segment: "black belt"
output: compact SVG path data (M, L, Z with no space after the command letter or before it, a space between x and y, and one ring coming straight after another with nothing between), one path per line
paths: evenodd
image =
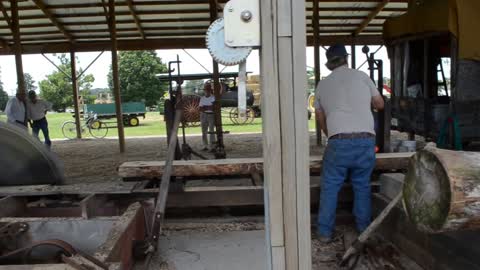
M25 122L19 121L20 120L15 120L15 122L21 124L21 125L25 125Z
M33 120L33 122L37 122L42 121L46 119L45 117L42 118L37 120Z
M334 135L328 138L331 140L332 139L357 139L374 138L375 136L375 135L371 133L365 132L360 132L358 133L342 133Z

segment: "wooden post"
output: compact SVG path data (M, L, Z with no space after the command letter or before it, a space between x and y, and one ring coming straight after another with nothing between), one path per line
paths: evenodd
M221 102L220 104L221 96L221 87L219 79L219 67L217 62L213 59L213 83L214 81L213 90L215 99L214 106L215 130L216 130L217 144L219 148L219 157L225 157L223 137L223 129L221 113ZM218 17L218 0L209 0L210 8L210 22L215 21Z
M352 69L356 69L356 50L355 39L353 39L353 44L351 46L351 67Z
M73 94L74 112L76 128L77 138L81 140L81 131L79 107L78 87L78 83L76 71L76 62L75 53L72 49L70 52L71 64L71 70L72 88ZM88 112L84 112L84 114L86 113Z
M453 151L427 147L418 153L411 159L403 190L403 198L406 211L410 220L419 230L430 233L447 231L480 229L480 153L472 152Z
M312 20L314 44L314 62L315 82L315 87L317 86L320 80L320 42L319 19L319 0L313 0L313 13ZM322 133L319 122L315 118L316 141L317 145L321 146L322 142Z
M19 26L18 5L18 0L10 0L11 12L11 22L14 41L14 46L16 69L17 74L18 92L26 94L26 90L23 70L22 55L22 47L21 43Z
M115 105L117 121L118 134L120 153L125 153L125 140L124 131L122 107L120 89L119 83L118 66L117 44L116 31L115 6L115 0L109 0L109 20L111 36L112 50L112 75L114 91Z
M262 36L261 59L262 89L263 145L265 185L265 201L267 244L268 250L268 269L305 270L311 269L310 200L309 191L309 170L308 166L309 153L307 113L305 109L306 91L306 57L305 52L306 42L305 1L301 0L265 0L260 2L261 14L261 30Z

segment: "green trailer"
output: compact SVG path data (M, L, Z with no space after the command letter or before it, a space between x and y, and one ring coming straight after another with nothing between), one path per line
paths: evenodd
M122 104L122 110L124 125L127 126L139 126L139 117L145 118L146 110L145 103L141 102L127 102ZM102 119L108 119L116 117L115 103L108 104L84 104L84 117L91 112L97 114L97 118Z

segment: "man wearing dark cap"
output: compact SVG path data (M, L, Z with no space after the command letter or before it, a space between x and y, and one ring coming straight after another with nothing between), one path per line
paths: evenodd
M354 207L353 211L356 221L356 228L359 233L367 228L371 220L371 202L370 179L375 163L375 139L374 120L372 112L372 107L376 110L382 110L384 106L384 101L371 79L363 72L348 68L348 54L344 45L333 45L326 52L327 62L326 67L333 72L318 84L315 95L316 118L322 130L328 138L328 143L324 154L319 214L317 224L317 232L319 239L323 242L330 242L334 232L338 193L347 177L350 176L354 192Z
M52 104L48 102L41 99L38 99L35 91L31 90L28 94L28 100L27 113L29 122L32 129L32 133L34 137L39 138L39 131L41 130L44 136L45 144L49 149L51 146L51 141L49 136L48 123L46 117L47 111L52 109Z

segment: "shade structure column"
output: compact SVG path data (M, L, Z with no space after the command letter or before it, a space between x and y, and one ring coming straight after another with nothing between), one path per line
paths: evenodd
M315 86L315 90L320 80L320 31L319 26L320 28L319 21L319 0L313 0L313 9L312 24L313 28L314 50L314 64ZM319 122L315 119L316 142L319 147L322 143L322 133Z
M111 33L112 53L112 70L113 90L115 102L116 116L117 120L118 136L120 152L123 153L125 152L125 140L124 131L122 107L120 89L119 83L118 64L118 60L117 49L118 49L116 33L115 5L115 0L109 0L109 28Z
M10 0L11 12L11 23L13 35L14 43L14 48L16 68L18 88L18 93L26 93L25 81L24 77L22 57L22 47L20 39L19 21L18 10L18 0Z
M306 40L305 1L301 0L260 0L262 45L260 51L262 86L263 150L265 185L265 198L267 257L268 269L283 270L311 270L310 202L309 189L310 184L309 167L309 142L307 112L305 108L307 83L306 76Z
M71 72L72 88L73 94L74 112L76 128L76 132L77 136L78 139L82 138L81 135L80 117L79 108L78 84L78 80L76 72L76 60L75 53L73 50L70 52L71 68ZM83 112L86 113L88 112Z

